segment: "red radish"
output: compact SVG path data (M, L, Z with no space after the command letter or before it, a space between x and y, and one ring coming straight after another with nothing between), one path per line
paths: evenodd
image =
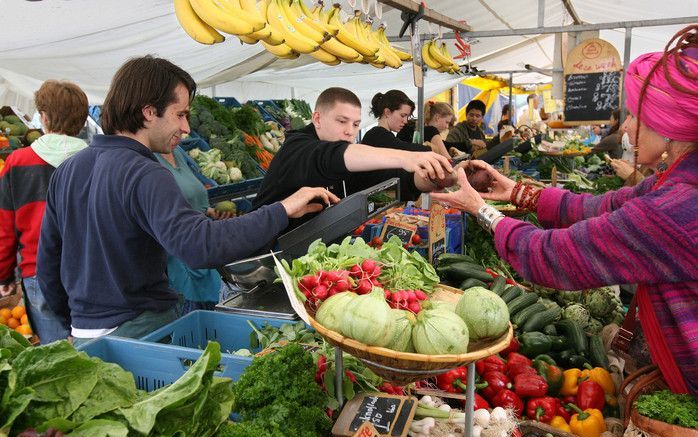
M359 282L357 289L356 287L356 290L357 294L366 294L370 292L372 288L372 285L370 281L363 279Z
M335 288L334 287L330 289L327 295L327 297L331 297L340 292Z
M348 290L349 288L349 282L345 279L341 279L336 282L334 286L337 290L338 292L342 292Z
M387 301L389 301L391 297L391 292L389 290L385 289L384 292L384 296Z
M303 290L303 292L304 296L308 299L310 299L312 295L311 292L307 290Z
M376 265L373 270L371 274L372 279L373 278L377 278L381 273L381 269L380 265Z
M415 290L415 295L417 299L418 300L423 301L421 300L425 300L428 298L427 295L423 291L419 290Z
M421 243L422 239L419 235L415 233L412 237L411 240L412 244L417 245L418 245Z
M328 288L324 285L318 285L313 291L314 296L318 298L319 299L325 299L327 296L328 292Z
M409 311L410 311L416 314L420 312L421 311L421 307L417 301L409 303L408 307Z
M410 290L411 291L407 291L407 298L408 302L416 302L417 300L415 292Z
M361 266L357 264L357 265L352 266L350 270L351 275L356 276L357 276L361 275L362 271L361 270Z
M318 285L319 281L317 277L313 275L309 275L304 277L301 279L306 288L311 289Z
M362 262L361 266L362 270L367 273L371 274L375 269L377 265L376 265L375 261L374 261L370 259L366 259Z
M331 282L335 282L342 278L341 277L337 271L328 271L326 277L327 281Z

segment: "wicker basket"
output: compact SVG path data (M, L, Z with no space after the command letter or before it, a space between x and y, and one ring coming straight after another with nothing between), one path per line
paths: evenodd
M469 343L468 353L455 355L430 355L402 352L380 347L371 346L343 336L337 332L327 329L311 317L310 322L311 326L331 344L360 359L372 370L384 379L396 384L403 385L436 375L497 353L508 346L513 336L513 330L510 324L508 331L498 338L487 341L474 341ZM454 288L440 285L431 298L455 304L463 292Z

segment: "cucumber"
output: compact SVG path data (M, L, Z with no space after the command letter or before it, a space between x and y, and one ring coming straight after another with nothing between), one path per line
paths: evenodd
M592 365L596 366L609 370L609 363L605 348L604 349L603 341L599 335L595 335L590 337L588 346L589 356Z
M503 300L507 303L518 297L523 294L523 291L520 287L516 286L512 286L507 289L503 292L501 296Z
M460 284L458 288L462 290L466 290L473 287L478 286L485 288L487 288L487 284L484 282L480 280L473 278L470 278L466 279Z
M544 327L543 330L544 333L553 336L557 336L558 334L557 329L556 329L554 324L549 324Z
M495 278L490 288L491 291L501 296L505 288L506 284L506 279L504 276L500 275Z
M579 354L583 354L587 352L587 337L580 325L573 321L568 319L564 319L556 322L556 328L557 328L563 331L568 339L570 347L575 350Z
M537 302L538 298L537 294L532 292L530 293L524 292L523 294L507 303L510 315L516 314L518 312L532 305Z
M531 316L525 323L522 329L524 332L535 331L539 331L547 325L558 319L563 311L559 308L552 308L538 313Z
M520 328L532 315L542 312L546 310L545 305L541 303L535 303L521 310L514 315L510 317L512 323Z
M462 262L466 262L475 264L474 259L467 255L449 253L445 253L438 257L438 264L441 266Z
M469 278L472 278L480 280L484 282L490 282L493 278L480 266L475 264L464 262L460 262L437 268L438 271L449 279L458 282L462 281Z

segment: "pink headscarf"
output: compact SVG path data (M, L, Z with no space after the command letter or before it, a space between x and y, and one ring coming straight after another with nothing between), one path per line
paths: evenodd
M660 61L664 53L660 52L644 54L633 61L628 68L625 80L626 104L631 113L638 115L638 102L642 86L647 76L652 73L642 103L642 122L661 135L674 140L694 142L698 142L698 94L698 53L695 48L689 48L677 54L673 53L669 54L666 64L666 68L661 65L651 72L655 64ZM667 80L667 76L685 89L694 90L692 95L674 86ZM678 55L679 61L681 71L677 68L676 61Z

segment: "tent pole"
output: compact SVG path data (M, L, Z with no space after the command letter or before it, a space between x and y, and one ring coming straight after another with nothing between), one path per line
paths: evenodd
M545 0L538 0L538 27L540 28L544 27L545 6Z
M626 28L625 31L624 54L623 71L623 84L625 80L625 74L629 65L630 61L631 38L632 36L632 28ZM621 92L620 111L620 118L619 123L622 124L625 119L626 114L625 101L625 95L624 86Z
M417 104L419 117L418 119L419 137L422 144L424 141L424 124L425 120L424 107L424 88L422 83L422 86L419 86L417 90L418 92L418 100ZM424 75L426 75L426 71L424 71Z
M509 100L509 120L512 124L513 126L513 117L516 112L512 101L513 76L513 73L509 73L509 96L508 94Z

